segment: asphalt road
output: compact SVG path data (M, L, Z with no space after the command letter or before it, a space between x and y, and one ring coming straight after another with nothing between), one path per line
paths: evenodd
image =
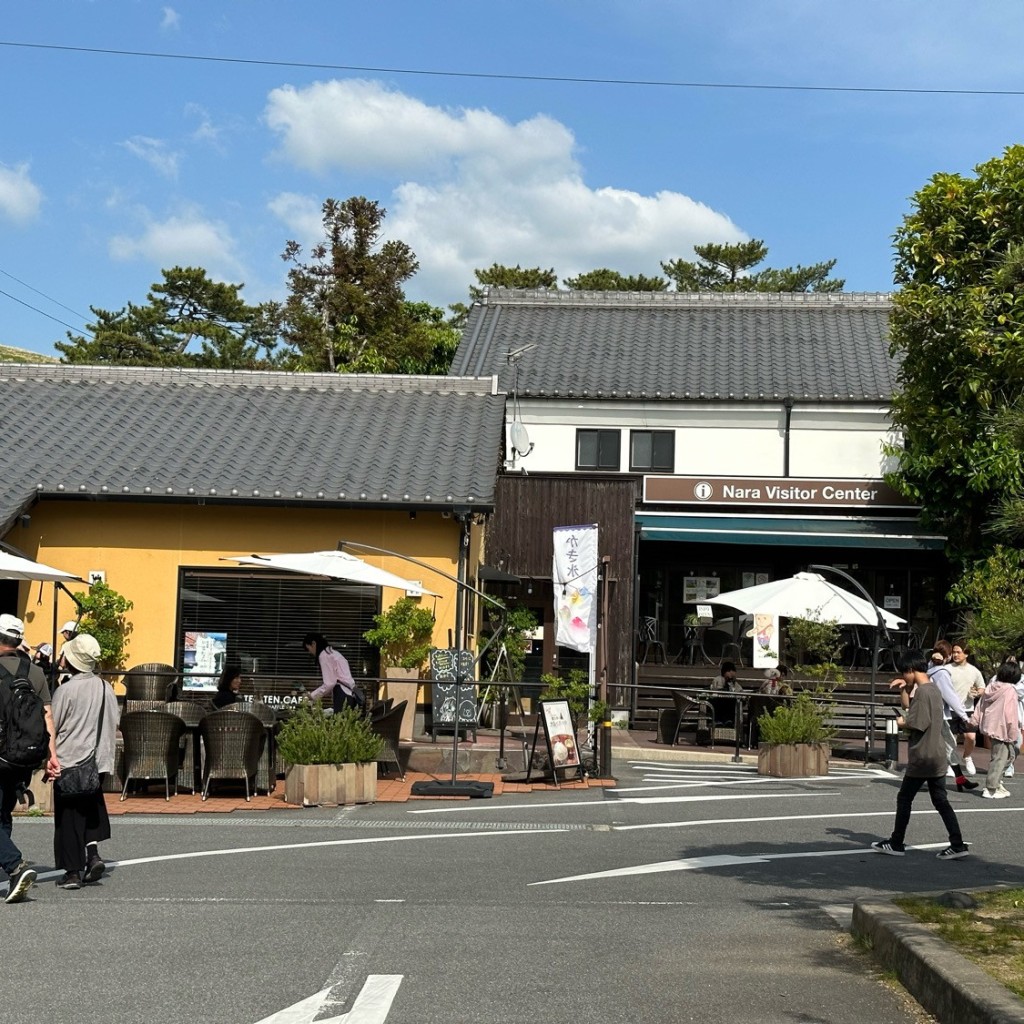
M946 838L925 793L920 796L907 841L918 846L901 859L874 855L866 845L890 829L898 778L877 769L839 772L815 781L767 780L741 765L617 764L617 788L458 802L415 802L342 810L116 819L103 855L116 863L100 885L66 893L42 878L26 903L0 907L6 979L0 1023L184 1022L292 1024L331 1020L348 1024L518 1024L525 1020L628 1022L897 1024L917 1020L911 1008L872 974L869 963L843 939L852 903L857 896L1024 881L1020 836L1024 798L992 804L969 794L951 794L973 856L944 864L934 858ZM17 820L14 837L37 865L52 864L50 821Z

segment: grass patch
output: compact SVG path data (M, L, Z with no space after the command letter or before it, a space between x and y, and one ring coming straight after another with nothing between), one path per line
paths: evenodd
M898 897L894 903L931 930L1017 995L1024 999L1024 888L1010 889L972 894L980 905L972 909L958 909L941 906L931 899L922 897Z

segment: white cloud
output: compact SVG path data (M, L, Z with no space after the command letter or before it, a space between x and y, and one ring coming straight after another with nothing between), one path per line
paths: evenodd
M214 124L210 115L206 109L198 104L190 102L185 105L184 112L187 117L197 119L199 123L192 133L191 137L194 141L207 142L217 144L220 139L220 129Z
M397 182L385 227L387 237L404 239L418 255L422 267L407 289L410 296L442 304L464 298L475 269L498 263L554 267L562 279L602 266L628 273L658 274L661 259L691 256L694 243L736 241L747 237L728 217L681 193L664 190L652 195L607 186L595 188L585 183L571 130L544 114L514 124L486 110L442 110L369 81L318 83L306 89L282 88L269 95L267 122L282 138L281 154L303 169L323 174L334 168L387 173ZM295 231L298 241L320 239L320 207L312 200L286 192L269 205Z
M38 214L42 199L42 191L30 178L28 164L23 163L15 166L0 164L0 214L17 224L26 224Z
M268 203L268 209L284 223L291 233L292 237L307 244L322 235L322 202L313 197L290 193L280 193Z
M176 265L204 267L215 279L239 275L241 269L240 262L236 255L236 244L229 229L224 223L204 218L198 210L189 208L159 221L155 220L146 212L142 212L143 228L137 235L120 234L111 238L108 245L111 257L118 261L147 260L163 269Z
M486 110L443 110L372 81L351 80L316 83L301 90L288 85L270 92L265 117L270 127L282 137L282 152L294 165L319 173L336 166L354 170L383 170L400 173L426 169L443 170L452 159L501 154L503 159L513 158L520 149L526 149L534 165L545 157L562 161L573 148L572 132L543 114L514 125Z
M180 26L180 17L177 11L167 5L162 8L162 18L160 26L161 31L169 32L176 31Z
M169 178L176 178L178 173L180 158L180 154L170 149L164 141L145 136L136 135L120 144L131 153L151 166L159 173Z

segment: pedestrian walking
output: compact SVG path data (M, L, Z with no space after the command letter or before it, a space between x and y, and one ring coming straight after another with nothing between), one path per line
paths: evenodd
M908 764L896 801L896 817L890 839L873 842L871 846L876 852L892 856L903 856L905 852L905 838L914 799L921 788L927 785L932 804L942 819L948 833L949 845L936 856L941 860L960 859L968 854L968 846L963 841L958 821L946 795L947 745L943 729L943 698L928 672L928 661L922 653L913 653L902 658L899 665L901 676L890 682L890 688L899 688L903 714L896 722L909 730L909 749Z
M55 866L64 869L64 874L56 883L58 887L70 890L98 881L106 870L97 845L110 837L110 825L102 790L103 776L113 771L117 722L117 702L112 688L95 672L102 654L98 641L89 634L79 633L65 644L62 651L62 665L70 677L56 692L53 705L58 769L54 775L54 846Z
M986 686L971 717L970 724L988 737L990 745L990 762L982 797L989 799L1004 799L1011 795L1002 783L1006 766L1013 761L1019 741L1021 727L1018 714L1018 697L1016 686L1021 680L1021 670L1017 664L1006 662L998 670L994 681Z
M951 647L951 657L947 668L950 673L954 690L968 712L973 712L977 700L984 691L985 681L980 670L968 660L972 653L966 643L953 643ZM977 775L972 755L976 745L976 733L973 726L963 726L960 720L954 716L950 723L955 737L963 727L963 769L966 776Z
M37 872L31 868L12 839L14 807L26 790L31 777L32 768L13 765L5 761L0 764L0 865L8 875L9 884L5 902L13 903L22 901L37 877ZM49 738L43 742L48 754L47 771L57 767L54 743L54 733L49 686L41 669L19 650L24 640L24 622L12 614L0 614L0 685L17 686L17 680L27 680L35 696L42 705L43 721ZM10 704L5 700L5 709Z
M947 752L947 776L954 777L958 791L978 789L978 784L967 777L960 763L957 738L954 734L952 723L956 721L958 730L966 730L970 711L966 708L955 690L949 667L952 655L952 646L947 640L938 640L934 646L927 674L940 693L943 703L942 714L943 718L942 733Z

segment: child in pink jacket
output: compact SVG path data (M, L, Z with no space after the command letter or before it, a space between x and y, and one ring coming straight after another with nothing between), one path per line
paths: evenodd
M988 799L1003 799L1011 795L1002 783L1006 766L1013 761L1020 740L1021 728L1018 712L1018 696L1015 688L1021 677L1020 666L1011 662L1005 662L998 670L994 680L987 685L970 719L970 723L990 739L991 759L982 796Z

